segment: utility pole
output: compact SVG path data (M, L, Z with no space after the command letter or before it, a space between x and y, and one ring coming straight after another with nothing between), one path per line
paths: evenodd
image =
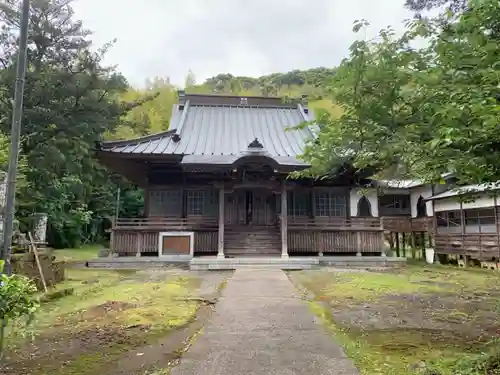
M2 257L5 262L5 268L4 272L9 275L11 271L10 259L12 244L15 204L16 184L20 142L21 126L23 110L23 100L27 59L27 46L30 4L30 0L23 0L21 9L20 32L20 37L16 76L14 104L11 131L11 140L7 180L5 209L4 224L4 239Z

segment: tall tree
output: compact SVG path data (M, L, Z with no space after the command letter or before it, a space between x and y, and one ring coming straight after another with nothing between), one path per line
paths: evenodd
M421 13L423 11L429 10L437 8L445 8L455 12L461 11L465 10L469 0L406 0L405 6L409 9L417 13Z
M90 32L82 27L82 23L75 19L69 0L33 0L31 6L29 42L28 49L28 67L25 90L22 149L28 164L26 175L29 189L21 190L18 215L26 217L35 211L49 214L49 237L59 246L77 245L92 218L99 220L110 213L113 200L101 199L110 194L109 175L92 157L94 144L101 138L103 133L115 129L121 118L133 105L119 102L116 97L127 88L127 81L112 69L102 65L102 58L112 44L107 44L95 52L91 49ZM4 24L0 36L0 61L3 65L0 71L0 91L7 93L0 96L0 111L5 114L0 123L1 129L7 134L11 109L10 98L13 92L19 12L19 0L5 0L0 7L0 22Z
M405 175L435 182L443 173L452 172L464 183L494 182L500 179L500 166L498 162L500 151L500 135L498 128L500 117L498 78L500 74L500 3L496 0L471 1L469 9L458 15L447 14L448 23L443 27L443 19L414 21L401 39L382 38L368 48L358 41L351 48L351 56L342 63L337 73L338 79L332 88L336 93L336 101L344 107L344 114L336 121L326 114L320 118L321 131L317 142L310 145L305 155L320 172L324 173L343 157L359 167L375 166L382 170L393 168L395 164L401 165ZM409 43L418 36L428 37L428 47L418 51L412 49Z

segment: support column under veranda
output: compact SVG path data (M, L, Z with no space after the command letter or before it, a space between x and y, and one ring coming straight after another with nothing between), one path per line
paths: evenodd
M288 213L287 204L287 193L286 186L283 182L281 194L281 233L282 249L281 258L289 258L288 250L288 246L287 239L288 241L287 231L288 233L287 222Z
M218 250L217 259L225 259L224 248L224 211L225 191L223 185L219 187L219 201L218 220L219 218L218 225Z

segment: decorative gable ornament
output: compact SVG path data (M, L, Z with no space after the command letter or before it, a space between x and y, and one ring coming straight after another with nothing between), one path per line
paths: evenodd
M249 149L262 149L264 148L262 144L259 142L257 138L255 138L248 146Z
M243 106L247 106L248 104L248 98L244 97L241 97L240 100L240 105Z

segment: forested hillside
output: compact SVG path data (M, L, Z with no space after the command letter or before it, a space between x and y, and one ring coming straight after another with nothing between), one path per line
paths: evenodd
M194 72L189 72L186 77L184 90L191 93L204 93L224 95L241 95L254 96L259 95L284 97L299 97L303 95L308 95L311 108L316 109L322 108L335 115L339 115L339 107L333 104L331 97L325 89L335 75L335 69L323 68L316 68L303 71L297 70L285 73L277 73L256 78L235 76L228 74L219 74L200 84L196 84L196 77ZM121 139L153 133L168 129L172 106L177 101L176 88L165 78L158 77L147 81L145 89L128 88L119 98L125 102L141 99L153 95L158 95L140 106L133 109L124 116L116 131L106 134L107 139Z

